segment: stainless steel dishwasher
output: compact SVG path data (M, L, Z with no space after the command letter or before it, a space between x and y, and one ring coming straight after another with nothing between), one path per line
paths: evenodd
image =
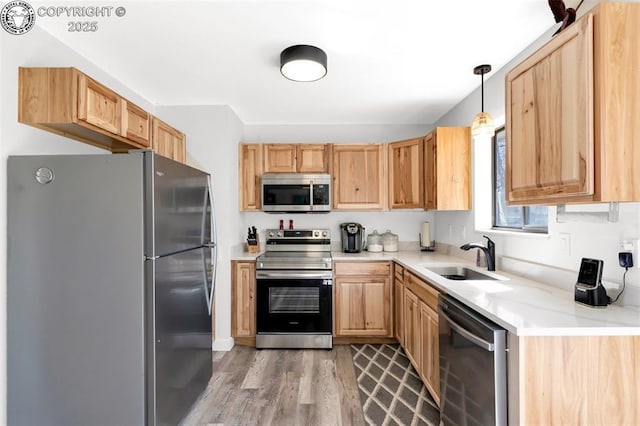
M506 330L481 315L461 302L448 295L442 295L439 301L439 312L440 334L439 347L440 361L441 425L507 425L507 370L506 347Z

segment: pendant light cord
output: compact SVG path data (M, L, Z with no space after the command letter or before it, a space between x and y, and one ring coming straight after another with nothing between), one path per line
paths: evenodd
M481 112L484 112L484 71L481 75Z

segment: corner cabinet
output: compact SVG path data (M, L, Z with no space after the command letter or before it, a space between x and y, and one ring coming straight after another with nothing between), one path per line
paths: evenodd
M255 345L256 327L256 295L255 262L243 261L231 261L232 275L231 322L231 333L237 344L246 345Z
M633 170L640 162L640 150L635 148L640 130L640 105L637 94L640 87L640 73L633 71L640 69L640 52L637 47L640 36L640 5L636 3L601 3L510 71L506 77L506 137L507 147L506 170L507 204L549 204L583 202L640 201L640 175Z
M391 310L392 291L391 286L391 262L334 262L334 336L339 337L357 336L362 337L372 336L387 337L393 337Z
M335 210L384 210L387 204L386 200L387 190L387 148L385 144L334 144L333 149L333 202Z
M404 141L396 142L389 144L389 207L392 209L398 209L423 208L424 185L423 152L423 138L417 138Z
M471 136L469 127L438 127L424 137L424 161L425 177L424 204L425 210L469 210L471 206Z

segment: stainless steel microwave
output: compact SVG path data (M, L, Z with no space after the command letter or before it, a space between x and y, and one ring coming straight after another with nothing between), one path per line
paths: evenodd
M331 205L331 176L327 174L281 174L270 173L262 175L261 183L262 203L262 210L266 212L282 212L303 213L307 212L326 213L330 211Z

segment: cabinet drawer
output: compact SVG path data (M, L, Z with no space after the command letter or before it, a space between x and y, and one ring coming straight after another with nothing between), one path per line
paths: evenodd
M391 266L389 262L334 262L334 276L342 276L383 275L387 276L390 275Z
M405 273L405 286L409 289L415 294L423 301L432 309L437 313L438 307L438 299L439 291L424 281L409 272Z

